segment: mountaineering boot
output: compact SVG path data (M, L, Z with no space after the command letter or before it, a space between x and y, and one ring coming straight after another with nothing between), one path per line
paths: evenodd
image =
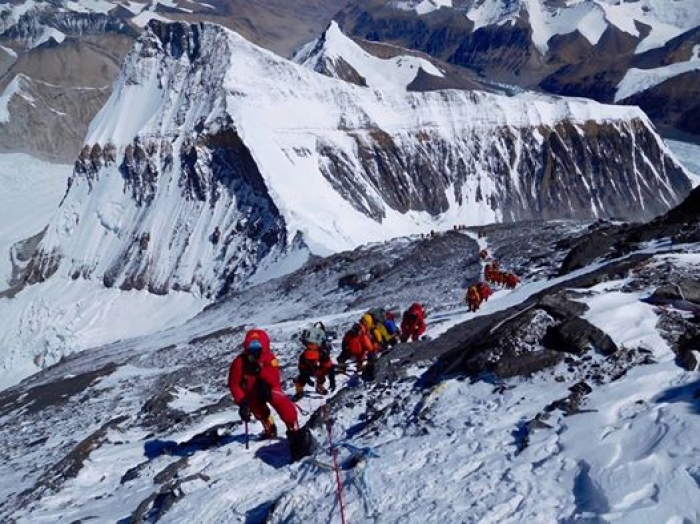
M291 461L294 462L313 453L316 447L316 443L309 429L305 427L297 429L289 429L287 432L287 437L290 450Z
M294 383L296 392L295 393L292 397L292 401L294 402L298 402L300 400L304 397L304 384Z
M315 389L316 392L321 395L326 395L328 394L328 390L320 383L317 380L317 383Z
M277 437L277 428L271 414L267 419L262 421L264 429L263 433L260 436L261 439L269 439Z

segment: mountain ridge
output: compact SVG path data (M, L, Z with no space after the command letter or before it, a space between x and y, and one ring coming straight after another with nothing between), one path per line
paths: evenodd
M127 193L125 204L146 221L123 230L118 225L107 227L105 241L114 243L129 230L132 237L171 235L147 230L151 201L169 202L179 192L188 199L205 203L221 214L231 206L217 207L217 195L227 193L226 186L240 179L260 194L268 193L283 217L287 233L279 237L281 250L301 231L310 249L343 249L403 232L407 226L428 229L434 219L473 222L459 210L477 207L476 221L517 220L538 217L578 218L639 212L648 217L672 205L691 187L682 169L670 158L641 113L632 108L605 108L586 101L555 100L524 95L510 98L484 93L451 91L396 95L358 87L302 69L224 29L208 25L161 24L155 21L132 53L109 101L91 124L64 210L89 201L101 175L112 177L110 195L123 179ZM597 148L617 147L627 171L622 187L638 187L619 208L615 187L592 173L611 169ZM34 268L46 279L58 264L52 253L60 251L62 233L53 224L42 242ZM552 181L578 170L587 178L585 192L599 191L591 206L581 194L573 201L570 189ZM74 260L89 257L71 271L86 276L103 264L80 248L84 255L69 255ZM217 170L242 155L235 177L218 181ZM212 215L198 231L198 245L203 245L217 222ZM653 197L633 181L638 175L645 178L644 186L660 183ZM78 230L105 230L98 221L79 224ZM382 223L371 238L358 224ZM495 130L498 144L483 143L485 130ZM310 194L300 193L291 172L308 188L316 187ZM129 274L152 274L141 261ZM233 223L221 223L225 239L232 233ZM191 268L178 286L190 289ZM303 100L296 92L314 92L313 100ZM570 147L585 161L574 164ZM518 187L533 187L534 199ZM120 247L119 267L128 259ZM592 142L581 141L578 135L596 137ZM153 287L169 287L166 277ZM94 246L83 239L73 246ZM206 49L221 49L216 58ZM207 96L201 98L202 84L207 86ZM207 276L203 290L214 284ZM421 178L426 171L435 171L432 177ZM330 231L327 221L339 224ZM618 144L618 132L627 136ZM292 87L301 81L304 90Z

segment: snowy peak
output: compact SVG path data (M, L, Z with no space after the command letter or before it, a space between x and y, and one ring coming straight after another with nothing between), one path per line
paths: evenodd
M127 58L121 74L108 101L92 123L56 221L50 225L31 270L33 280L40 280L58 270L74 278L99 279L105 286L126 289L146 289L159 295L174 290L210 297L236 287L255 271L262 259L273 259L282 251L304 246L288 245L283 221L270 197L254 159L225 110L224 82L232 55L230 34L218 26L152 23ZM71 263L60 264L65 256Z
M167 24L152 22L127 58L112 95L93 122L76 165L70 189L28 269L32 281L39 281L58 271L72 278L96 279L113 288L144 289L160 294L179 289L207 297L238 288L264 273L270 276L303 262L309 251L324 254L456 223L477 224L538 218L584 218L612 216L655 216L677 202L691 189L687 178L637 109L530 95L511 97L455 90L418 93L363 88L310 70L254 45L235 33L213 24ZM330 48L342 39L335 28L326 39Z
M334 20L322 35L299 50L293 59L297 63L325 75L342 79L357 85L381 89L387 91L405 91L416 79L421 72L436 77L443 78L443 73L427 59L407 55L382 58L372 55L343 33Z

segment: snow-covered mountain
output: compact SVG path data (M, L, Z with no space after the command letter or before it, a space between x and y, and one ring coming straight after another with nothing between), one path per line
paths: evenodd
M539 87L557 94L591 97L600 101L639 104L652 115L657 123L695 133L699 131L695 124L698 66L694 49L700 42L700 13L694 0L641 0L637 1L597 0L469 0L446 2L357 0L349 5L338 17L343 28L360 37L394 43L426 52L438 58L476 70L486 77L526 87ZM632 98L638 92L646 95Z
M48 160L66 163L72 162L80 150L88 125L109 95L109 88L116 78L122 60L148 20L211 20L234 29L253 41L285 56L319 34L337 10L346 4L347 0L234 0L224 2L203 2L184 0L150 1L82 0L53 0L49 2L28 0L21 2L0 1L0 97L7 102L7 117L0 121L0 152L22 152ZM19 81L28 87L24 90L14 89ZM32 91L32 99L21 95Z
M363 40L355 40L343 33L336 21L332 22L321 35L299 49L292 58L293 61L320 73L361 86L377 88L386 91L425 91L450 89L473 90L504 93L509 91L493 83L485 82L470 71L436 59L429 55L393 45Z
M535 218L652 217L678 202L690 188L688 179L637 109L524 95L512 98L476 92L393 93L355 86L311 71L257 47L236 34L215 25L164 24L153 22L127 59L112 96L92 124L65 201L41 243L28 275L29 281L40 281L55 273L103 281L106 285L165 293L174 288L212 296L242 284L265 260L308 248L315 253L332 252L410 232L426 231L441 223L481 223ZM216 245L209 239L218 225L222 240Z

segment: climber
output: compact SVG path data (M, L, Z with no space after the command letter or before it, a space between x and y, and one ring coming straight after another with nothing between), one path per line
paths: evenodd
M392 348L400 341L400 337L401 333L399 328L396 323L396 317L393 311L387 310L385 314L385 318L383 323L389 337L387 344L388 348Z
M515 289L517 285L518 285L520 281L518 277L514 273L510 272L506 272L502 277L503 282L507 289Z
M479 258L482 260L484 260L488 258L488 251L485 249L483 249L479 251Z
M413 341L417 341L426 329L425 319L426 315L423 306L419 303L413 303L403 315L401 325L401 341L406 342L410 339Z
M468 305L468 309L470 312L474 312L478 310L481 302L481 297L477 285L473 283L468 289L466 294L465 299Z
M373 314L371 310L364 313L359 322L364 326L373 346L373 350L369 353L368 357L372 359L376 357L387 348L390 337L383 322L384 311L380 313L377 311Z
M494 273L493 267L493 263L486 263L484 266L484 280L488 283L493 283L494 281L493 273Z
M359 323L362 329L369 341L371 349L366 353L366 362L362 372L362 378L367 381L375 380L376 372L376 363L381 353L387 349L390 337L382 320L375 322L375 315L380 314L377 308L374 314L370 311L362 315ZM384 311L381 311L382 316L377 318L383 318Z
M264 429L263 438L272 438L277 436L277 429L269 408L268 403L272 406L286 425L288 434L298 430L297 412L294 405L282 390L278 362L271 350L269 336L265 331L258 329L252 329L246 334L243 344L243 352L234 359L229 369L228 384L235 403L239 406L240 418L246 422L250 420L251 414L262 423Z
M480 301L487 301L491 295L492 291L489 285L483 281L479 281L476 285L480 297Z
M489 283L494 284L502 284L502 280L500 268L497 260L493 260L492 262L484 266L484 280Z
M336 388L335 369L325 345L326 341L326 332L316 325L311 328L304 330L300 338L304 347L300 356L298 364L299 375L295 378L294 382L296 393L291 399L295 402L303 398L305 385L313 385L312 376L315 381L315 392L325 396L328 392L324 385L327 377L329 378L329 385L332 392Z
M342 341L341 352L338 358L337 371L341 373L346 373L347 369L347 361L354 360L356 364L356 373L362 373L367 355L374 350L372 343L364 327L359 323L355 323L345 334Z
M215 246L219 242L221 234L220 227L216 226L211 236L211 241Z

